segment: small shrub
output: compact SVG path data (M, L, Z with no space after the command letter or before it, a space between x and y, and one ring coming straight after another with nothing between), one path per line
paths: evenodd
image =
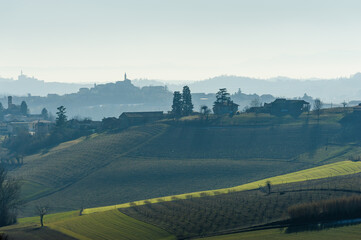
M5 234L1 234L0 232L0 240L8 240L9 239L7 235Z
M361 156L351 156L348 158L349 160L354 162L361 161Z
M205 197L208 196L208 193L204 192L201 192L200 195L201 197Z

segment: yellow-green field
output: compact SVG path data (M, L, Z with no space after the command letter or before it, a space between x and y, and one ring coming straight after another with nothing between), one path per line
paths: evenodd
M267 181L271 181L273 185L303 181L352 174L361 172L361 162L344 161L326 165L262 180L230 188L184 194L151 199L136 202L96 208L91 208L83 210L84 216L78 216L80 211L75 211L52 214L45 216L44 221L49 228L75 238L84 240L93 239L172 239L176 238L166 231L156 227L127 216L119 212L116 208L124 208L129 207L134 204L141 205L148 203L154 203L162 201L172 201L178 199L184 199L192 197L198 197L225 194L231 192L255 189L262 185ZM266 239L300 239L301 234L288 234L282 233L278 230L263 231L247 233L243 233L241 237L245 239L258 239L262 237ZM4 231L18 228L38 225L39 217L31 217L19 219L20 224L0 229ZM217 239L239 239L240 236L236 235L227 235L214 238ZM361 228L351 228L348 232L349 236L361 232ZM317 232L308 236L309 233L302 233L306 239L310 239L311 235L316 238L319 233ZM326 239L328 230L323 232L319 239ZM333 236L344 234L344 232L338 231Z
M68 236L81 240L112 240L123 239L136 240L141 239L168 240L175 239L175 237L164 230L149 224L137 220L119 212L118 210L114 210L87 215L79 216L79 212L75 211L53 214L45 215L44 220L45 226L55 231L53 235L59 232ZM39 225L39 217L30 217L26 218L20 219L18 224L1 228L0 232L4 232L10 235L10 238L13 237L11 234L23 231L27 232L26 239L39 238L39 231L30 231L30 229L38 229ZM19 240L16 236L14 240Z
M46 215L44 217L44 223L47 224L56 222L70 219L71 218L79 216L79 211L68 211L70 212L65 212L57 213ZM34 224L38 224L39 222L39 216L34 216L36 217L32 217L22 218L18 219L18 223L21 225Z
M85 209L83 213L86 214L105 211L113 209L124 208L129 207L135 204L138 205L143 205L149 203L154 203L164 201L172 201L178 199L183 199L200 197L205 196L212 196L221 194L225 194L230 192L250 190L259 188L261 186L265 185L266 182L269 181L274 185L286 183L291 183L324 178L331 177L353 174L361 172L361 162L343 161L317 167L304 170L292 173L269 178L245 184L229 188L220 189L190 193L170 196L158 198L149 199L135 202L116 205Z
M109 239L107 240L116 239L160 239L166 240L175 239L175 237L164 230L161 229L149 224L136 220L123 214L116 210L71 218L66 221L62 221L50 224L49 227L52 229L81 240L102 240Z
M137 220L119 212L118 210L114 210L105 212L76 217L68 220L50 224L50 228L61 232L65 234L81 240L87 240L122 239L175 239L175 237L163 230L154 226Z
M240 239L245 240L305 240L303 239L312 240L351 240L360 239L361 233L361 225L356 225L352 226L348 226L336 228L327 229L320 231L312 231L293 233L285 233L283 229L262 230L258 231L242 233L216 236L205 238L200 238L206 240L236 240Z

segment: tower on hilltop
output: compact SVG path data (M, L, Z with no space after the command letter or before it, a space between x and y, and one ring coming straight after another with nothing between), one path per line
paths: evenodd
M127 78L127 74L125 72L124 77L124 83L131 83L131 81Z
M12 96L8 96L8 109L11 109L13 105L12 100Z

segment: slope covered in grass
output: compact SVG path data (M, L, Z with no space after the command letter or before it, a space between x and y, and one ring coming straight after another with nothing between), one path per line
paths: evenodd
M155 225L179 237L195 237L201 235L207 235L230 229L246 227L267 223L286 218L287 207L298 203L351 195L360 192L360 174L352 174L361 171L361 162L344 161L331 164L273 178L275 183L280 182L286 183L272 186L272 193L268 195L258 190L248 191L240 191L255 187L258 188L260 184L254 183L247 184L243 187L237 186L238 191L224 191L228 194L221 194L221 190L193 194L191 193L178 196L172 196L127 204L83 210L84 215L79 217L79 211L67 212L47 215L44 220L46 225L55 230L78 239L158 239L159 230L149 229L144 233L133 230L141 225L140 230L144 227L142 222L134 221L130 216L142 221ZM19 227L6 227L20 236L24 236L22 230L29 234L26 226L38 224L39 217L19 219ZM117 208L126 208L119 210L129 215L118 214ZM266 179L259 182L264 185ZM174 237L169 234L170 239ZM286 179L288 183L282 179Z
M26 217L34 214L34 205L50 205L53 212L59 212L91 207L104 206L185 193L227 188L320 165L344 160L352 153L360 152L359 145L345 145L336 141L335 137L341 131L341 127L336 123L307 124L303 122L295 125L288 124L258 125L253 126L241 125L237 126L225 125L204 127L176 122L164 122L134 127L118 133L104 133L62 144L45 152L26 157L22 166L12 171L13 175L20 177L24 183L23 196L28 203L22 213Z
M355 174L361 172L361 162L343 161L312 168L291 173L268 178L245 184L228 188L188 193L156 198L115 205L85 209L84 212L85 214L90 213L106 211L112 209L125 208L134 206L145 205L151 203L155 203L171 201L183 199L187 199L211 196L249 190L257 189L261 186L263 186L269 181L272 185L276 185L290 183L301 182L310 180L321 179L340 176Z
M107 240L126 239L133 240L143 239L166 240L176 239L175 237L161 229L151 225L134 219L123 214L116 210L110 211L72 218L66 221L57 222L50 225L50 228L53 229L80 240Z
M166 125L154 125L151 127L141 127L129 129L120 133L113 133L95 135L62 144L46 152L33 155L24 158L24 164L20 167L12 171L11 174L19 178L23 181L22 194L23 198L27 201L49 196L68 187L111 163L111 162L121 160L121 156L125 155L129 151L133 150L140 146L165 130ZM63 211L72 209L63 205L55 211ZM33 207L29 206L25 211L34 212ZM41 204L49 204L50 201L45 201ZM59 198L60 203L65 198ZM83 195L81 201L85 198ZM81 203L80 199L78 207ZM52 206L54 211L55 206Z
M129 156L136 157L155 157L159 158L192 159L216 158L241 159L271 159L278 160L285 159L289 160L303 153L307 152L311 154L319 147L326 144L340 131L340 127L332 124L314 125L290 125L256 126L210 126L206 127L194 126L175 126L169 127L165 133L146 144L139 151L130 153Z
M39 228L39 217L31 217L19 219L19 223L15 225L0 228L0 232L4 232L9 235L10 239L19 240L35 239L39 240L58 239L96 240L112 240L123 239L136 240L140 239L159 240L168 240L175 239L175 237L164 230L149 224L137 220L123 214L116 210L83 216L79 216L79 211L66 212L46 215L44 218L45 228Z

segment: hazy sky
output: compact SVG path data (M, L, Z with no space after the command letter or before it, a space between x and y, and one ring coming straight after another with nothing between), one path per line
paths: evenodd
M47 81L86 82L105 82L121 80L125 71L130 78L144 78L166 80L198 80L224 74L267 78L277 76L286 76L299 78L316 77L324 78L329 77L349 76L361 70L361 0L355 0L298 0L127 0L0 0L0 77L17 77L21 69L28 75Z

